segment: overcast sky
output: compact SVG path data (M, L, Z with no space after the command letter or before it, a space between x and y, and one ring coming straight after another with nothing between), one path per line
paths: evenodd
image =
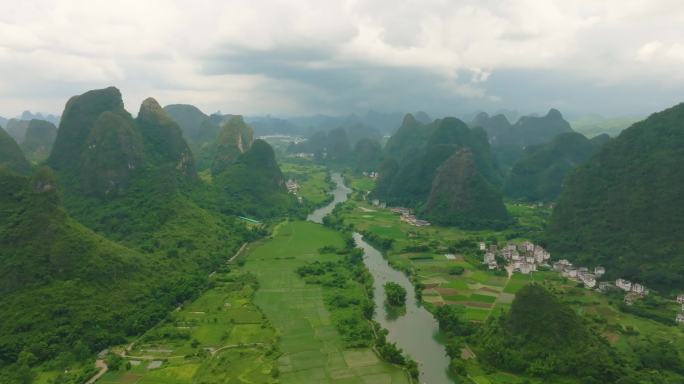
M60 114L69 96L112 85L121 89L127 109L135 114L142 99L152 95L162 104L191 102L207 112L292 114L361 112L371 109L390 112L424 110L434 115L458 114L476 110L494 111L503 108L542 113L554 106L567 114L633 115L653 112L683 100L684 91L684 3L680 0L470 0L379 0L363 1L303 0L193 1L149 0L66 1L0 0L0 116L15 116L25 109Z

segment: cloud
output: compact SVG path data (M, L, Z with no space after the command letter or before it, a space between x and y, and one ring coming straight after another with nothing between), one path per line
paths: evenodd
M1 0L0 29L0 114L14 115L25 109L59 112L68 98L92 88L116 85L122 89L128 109L134 111L145 97L154 96L162 103L194 103L204 110L240 113L343 113L372 108L399 111L423 109L436 114L464 113L476 109L514 108L541 112L553 106L579 112L632 113L633 106L646 105L658 109L678 101L674 90L684 85L684 31L681 27L684 11L677 0L608 0L585 2L522 0L358 0L336 1L290 0L169 1L31 0L22 2Z

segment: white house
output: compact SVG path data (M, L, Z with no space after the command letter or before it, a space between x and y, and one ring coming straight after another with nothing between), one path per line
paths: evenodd
M679 323L684 323L684 314L680 313L679 312L676 316L676 322Z
M598 266L594 268L594 274L598 277L599 277L605 274L605 268L601 266Z
M619 288L623 290L628 292L630 291L632 287L632 283L630 281L623 279L620 278L615 281L615 285Z
M589 273L585 273L580 276L583 283L586 288L594 288L596 285L596 279L595 275Z
M640 284L636 283L633 283L631 289L632 292L642 295L644 294L646 290L644 286Z
M488 264L492 262L495 262L495 256L493 253L487 252L484 256L483 264Z
M678 295L676 299L678 303L683 304L684 304L684 294L679 294L681 295Z
M486 250L486 246L484 242L479 242L479 249L480 251L484 251Z

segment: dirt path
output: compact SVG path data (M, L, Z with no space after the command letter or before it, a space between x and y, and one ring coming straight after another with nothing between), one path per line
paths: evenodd
M85 383L87 384L92 384L94 383L108 371L108 367L105 361L100 359L99 359L95 361L95 367L99 369L98 373L91 378Z
M248 244L249 243L244 243L241 247L236 253L236 254L231 257L228 261L228 263L232 263L235 258L241 254L241 253Z

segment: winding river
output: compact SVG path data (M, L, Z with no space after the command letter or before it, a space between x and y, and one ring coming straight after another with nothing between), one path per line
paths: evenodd
M447 373L449 359L444 346L435 339L438 332L438 323L426 309L418 305L415 297L413 285L403 272L396 270L390 266L379 251L363 240L362 236L358 233L353 233L357 246L365 250L364 262L374 278L374 298L376 309L373 319L390 332L386 338L395 343L419 363L420 371L420 382L430 384L452 383ZM407 290L406 311L398 315L389 313L384 303L385 297L383 285L389 281L397 282ZM332 173L331 178L337 185L333 193L334 199L330 204L316 210L308 216L308 220L321 223L324 216L332 212L336 205L347 200L348 195L351 191L344 183L342 176L338 173Z

